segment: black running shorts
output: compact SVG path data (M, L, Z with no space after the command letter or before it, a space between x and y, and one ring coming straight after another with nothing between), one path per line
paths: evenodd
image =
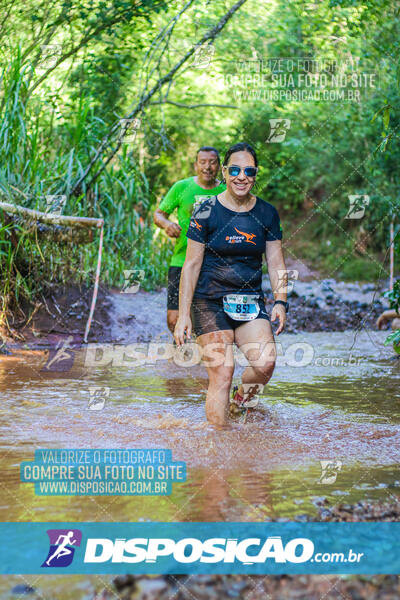
M168 272L168 285L167 308L169 310L179 310L179 287L182 267L170 266Z
M233 319L226 314L223 309L223 299L194 298L192 303L191 314L194 333L198 336L216 331L227 330L233 330L247 322ZM264 300L259 300L260 311L256 319L261 319L270 320L266 310Z

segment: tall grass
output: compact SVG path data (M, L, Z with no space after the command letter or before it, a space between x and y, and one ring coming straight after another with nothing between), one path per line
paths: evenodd
M59 103L48 98L44 101L38 96L29 96L27 83L32 74L26 67L22 69L19 50L10 65L3 69L0 123L0 199L46 212L46 196L64 194L68 197L62 214L103 217L105 221L102 280L110 285L121 286L124 282L123 270L145 270L144 287L150 288L164 280L170 251L169 244L161 237L154 240L154 231L151 220L151 196L148 183L135 161L135 148L124 144L120 152L102 174L91 194L71 195L72 183L82 172L94 148L107 130L107 125L95 112L89 99L82 98L74 105L60 107ZM6 225L0 220L0 278L1 286L0 327L7 324L7 310L18 311L22 298L32 304L39 293L45 293L47 287L72 281L88 285L92 284L97 258L96 233L92 244L77 246L73 244L61 245L51 241L41 242L27 235L22 226ZM18 245L12 243L11 230L15 233Z

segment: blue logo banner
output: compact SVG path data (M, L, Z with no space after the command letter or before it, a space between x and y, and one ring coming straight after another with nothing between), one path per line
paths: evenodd
M400 523L228 523L222 522L202 523L28 523L0 523L3 553L0 563L0 574L62 573L67 574L114 574L131 573L136 574L196 573L239 574L400 574Z

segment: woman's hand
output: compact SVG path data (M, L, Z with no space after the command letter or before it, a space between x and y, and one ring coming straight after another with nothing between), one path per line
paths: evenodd
M286 323L286 311L285 307L281 304L275 304L272 310L271 317L271 322L273 322L277 320L275 319L279 319L279 326L275 334L278 335L283 331Z
M174 338L176 343L178 347L184 345L185 341L185 332L186 334L186 339L191 339L192 325L190 316L180 316L177 321L174 331Z

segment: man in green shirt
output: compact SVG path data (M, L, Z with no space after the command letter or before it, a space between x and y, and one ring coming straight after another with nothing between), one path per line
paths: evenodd
M167 320L169 329L173 333L178 316L179 300L179 285L182 267L185 261L187 242L186 236L194 206L200 204L208 198L217 195L225 190L226 186L216 178L220 167L220 159L218 151L214 148L209 146L203 146L198 150L194 167L196 176L178 181L171 187L155 212L154 221L157 226L163 229L169 237L176 238L175 246L168 273L168 287ZM168 218L174 210L177 210L178 225Z

